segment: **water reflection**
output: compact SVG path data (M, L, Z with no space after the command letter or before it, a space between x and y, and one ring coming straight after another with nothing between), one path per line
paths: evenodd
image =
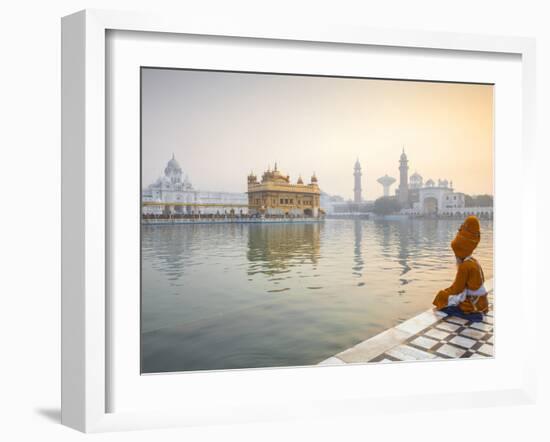
M197 224L193 225L174 225L156 226L146 225L142 226L142 264L146 263L156 270L160 271L171 281L181 280L187 272L191 271L195 267L208 264L211 259L222 255L238 257L242 257L242 239L246 237L248 233L247 226L240 224Z
M154 269L163 273L169 281L176 281L183 276L185 271L190 268L193 257L193 246L196 240L195 236L196 232L195 226L188 226L191 228L185 230L174 228L175 226L145 226L142 226L142 262L150 263Z
M353 224L354 234L354 265L352 268L352 274L356 276L361 277L364 264L361 247L362 245L362 234L363 224L361 220L354 220L354 226ZM365 285L362 281L361 285Z
M249 275L260 273L271 276L288 272L291 267L303 265L316 265L320 257L320 240L323 224L317 223L299 224L251 225L248 231L248 245L247 258L249 262Z

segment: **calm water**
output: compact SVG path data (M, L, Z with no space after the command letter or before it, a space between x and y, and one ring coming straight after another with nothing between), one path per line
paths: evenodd
M378 221L363 220L328 220L317 224L275 224L269 225L239 224L159 226L142 226L142 369L144 373L154 372L307 365L315 364L428 308L437 291L451 285L455 272L454 258L449 244L462 221L435 220ZM475 253L483 267L487 278L493 277L492 221L482 221L482 241Z

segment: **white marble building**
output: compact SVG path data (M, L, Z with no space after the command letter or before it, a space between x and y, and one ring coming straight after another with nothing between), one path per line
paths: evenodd
M489 206L481 206L479 207L470 207L454 208L450 208L442 209L439 215L443 216L464 218L470 215L474 215L481 218L493 219L493 207Z
M212 214L224 215L235 214L247 214L248 197L246 193L226 192L195 190L187 176L183 178L183 170L173 154L164 171L164 175L142 190L142 211L143 215L179 214L197 215Z
M447 180L438 180L437 185L432 179L428 179L425 183L422 183L422 177L418 174L411 176L411 181L414 181L412 188L418 193L418 201L413 203L412 208L404 210L401 212L412 215L442 215L445 213L450 213L454 209L463 209L465 206L465 197L463 193L455 192L452 186L452 183Z

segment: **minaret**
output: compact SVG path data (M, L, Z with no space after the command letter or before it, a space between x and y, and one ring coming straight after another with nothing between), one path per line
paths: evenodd
M362 198L361 177L362 177L361 166L358 159L357 158L354 168L354 203L358 203L362 202Z
M400 180L398 198L399 202L403 204L407 204L409 195L408 194L408 160L403 148L402 155L401 153L399 164Z

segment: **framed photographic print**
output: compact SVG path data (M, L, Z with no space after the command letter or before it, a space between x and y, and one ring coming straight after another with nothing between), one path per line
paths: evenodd
M533 194L517 184L533 164L534 49L530 39L316 27L270 29L235 23L224 27L137 14L85 11L63 18L63 333L62 423L83 431L92 431L368 413L375 409L466 407L475 399L479 405L530 402L534 383L532 352L534 324L521 314L526 306L535 302L534 271L526 264L535 247Z

